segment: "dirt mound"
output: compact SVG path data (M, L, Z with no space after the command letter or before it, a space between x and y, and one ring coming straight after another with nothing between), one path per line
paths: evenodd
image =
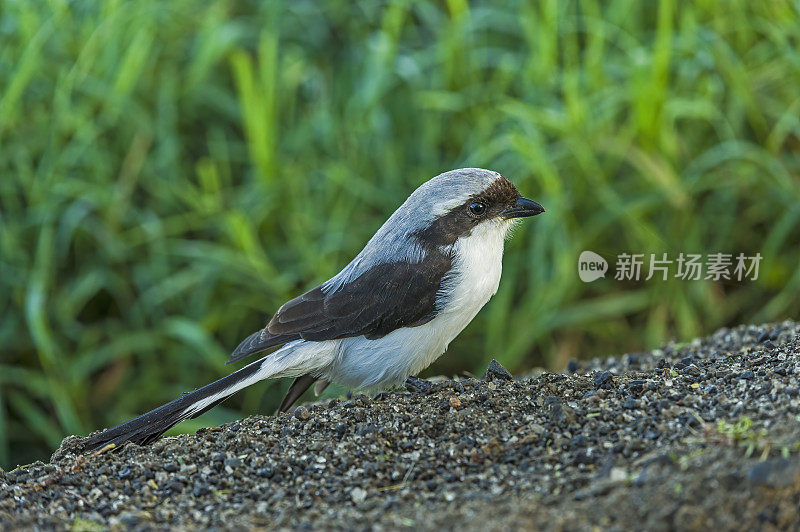
M494 363L484 378L436 384L429 393L391 393L309 405L277 417L254 417L191 435L165 438L148 447L130 446L82 457L73 453L76 437L67 438L48 464L38 463L0 475L0 527L95 528L99 525L132 528L286 527L291 528L551 528L742 529L788 528L800 525L800 325L787 323L724 329L708 338L644 353L570 364L570 374L548 373L515 380Z

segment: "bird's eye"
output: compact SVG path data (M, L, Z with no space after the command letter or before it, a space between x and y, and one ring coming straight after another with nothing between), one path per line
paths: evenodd
M484 215L486 211L486 205L481 202L473 202L468 206L469 213L476 217L480 217Z

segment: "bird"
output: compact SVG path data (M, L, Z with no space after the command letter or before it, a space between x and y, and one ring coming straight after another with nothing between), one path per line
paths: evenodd
M264 328L246 337L230 355L229 364L271 350L268 354L222 378L129 421L84 438L83 449L94 450L131 441L140 445L150 444L181 421L197 417L240 390L262 380L289 377L295 378L278 410L285 413L313 384L317 393L332 383L363 391L378 391L400 386L434 362L496 292L500 281L505 240L518 220L545 212L543 207L535 201L522 197L515 185L495 171L478 168L461 168L442 173L420 185L377 231L356 257L332 278L282 305Z

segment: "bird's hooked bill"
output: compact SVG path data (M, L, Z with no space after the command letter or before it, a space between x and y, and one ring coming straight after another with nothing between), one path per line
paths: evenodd
M538 202L523 197L519 197L514 206L503 211L502 214L508 219L522 217L528 217L537 215L546 211Z

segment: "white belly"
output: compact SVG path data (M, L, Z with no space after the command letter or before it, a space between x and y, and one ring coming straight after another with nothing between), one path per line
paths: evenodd
M399 329L379 339L369 340L362 336L339 340L339 354L323 372L324 378L356 388L378 389L400 384L410 375L418 374L444 353L450 343L472 320L478 312L497 291L501 275L505 231L499 231L495 228L485 227L488 222L478 226L469 236L460 238L454 245L455 257L452 273L443 285L440 311L434 319L421 326ZM506 231L512 225L508 222L497 222L505 224Z

